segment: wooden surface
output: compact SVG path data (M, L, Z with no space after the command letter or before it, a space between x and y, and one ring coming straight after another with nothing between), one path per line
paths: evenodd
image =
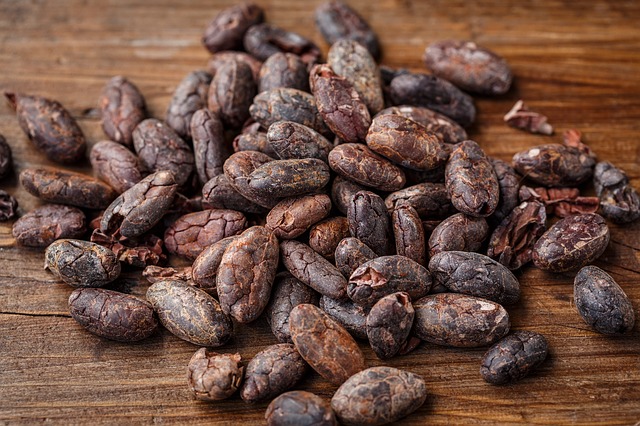
M507 59L516 75L513 89L504 97L477 99L478 121L469 133L488 153L507 160L517 151L537 144L560 141L563 130L577 128L602 160L611 160L627 171L636 189L640 186L640 1L534 1L354 1L350 1L379 33L386 65L423 70L421 55L428 42L444 38L470 39L492 48ZM55 281L43 268L43 252L15 247L10 233L11 223L0 224L0 423L113 424L145 423L178 424L260 424L267 404L245 405L237 396L225 402L209 404L192 401L185 384L186 364L197 348L162 331L145 341L130 345L103 340L86 332L69 317L66 300L72 288ZM425 405L401 424L535 423L540 424L591 423L632 424L640 420L640 336L638 324L630 335L609 338L591 331L578 316L572 302L572 274L551 275L527 266L521 274L522 301L509 309L513 328L542 332L550 342L550 356L536 374L514 385L494 387L481 380L479 368L484 349L466 350L443 348L425 344L408 356L394 358L386 363L424 375L430 393ZM142 90L153 116L162 118L174 88L187 72L204 67L209 56L200 43L201 31L212 16L231 1L57 1L53 2L0 0L0 88L42 95L59 100L77 117L91 144L104 138L94 110L102 86L111 75L125 74ZM637 313L640 306L640 222L625 228L611 226L612 241L597 265L610 272L631 298ZM308 36L327 49L313 23L312 10L317 2L256 0L266 8L268 21ZM26 139L8 105L0 103L0 129L13 149L17 173L25 167L50 163ZM501 118L519 98L549 117L557 132L553 137L534 136L506 127ZM237 337L220 351L239 352L245 360L275 341L263 319L256 323L237 327ZM40 203L18 187L16 177L1 182L0 187L17 196L23 214ZM336 388L312 373L296 388L312 390L328 400ZM148 286L131 273L115 286L141 296ZM368 366L383 365L363 343Z

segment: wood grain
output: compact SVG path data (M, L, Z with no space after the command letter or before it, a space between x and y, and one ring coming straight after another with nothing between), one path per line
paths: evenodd
M563 130L578 128L600 159L612 161L627 171L635 187L640 189L640 1L484 1L354 0L350 2L379 33L386 65L422 70L421 53L430 41L447 38L468 38L495 50L510 62L516 77L514 88L502 98L477 98L478 120L469 133L490 154L508 161L515 152L537 144L560 141ZM54 280L43 268L43 252L15 247L9 223L0 224L0 423L31 424L38 422L58 424L261 424L266 404L246 405L238 398L211 404L192 401L186 386L186 364L197 348L163 331L133 346L104 340L87 333L68 316L67 300L71 288ZM549 338L551 356L535 374L516 384L500 387L487 385L478 374L484 349L466 350L443 348L425 344L409 355L390 360L386 364L420 373L428 383L428 403L401 424L569 424L631 424L640 421L640 326L624 337L605 337L590 330L578 316L572 303L572 274L551 275L527 266L519 275L523 300L510 310L513 329L536 330ZM214 14L232 1L132 1L62 0L54 2L0 0L0 89L39 94L59 100L76 116L91 145L104 138L94 109L102 86L112 75L124 74L142 89L152 115L162 118L174 88L187 72L205 67L209 55L199 42L204 27ZM624 228L612 226L612 241L597 265L610 272L631 298L637 312L640 305L640 222ZM18 187L16 175L25 167L50 164L25 137L8 105L0 104L0 129L13 149L16 174L0 185L18 198L23 214L41 203ZM314 25L312 10L320 1L257 0L266 10L268 21L307 36L327 49ZM552 137L534 136L505 126L501 118L519 98L549 117L557 132ZM237 327L237 338L221 350L240 353L245 361L275 340L264 320ZM329 399L336 388L313 373L298 386ZM133 271L112 286L142 296L148 285ZM369 348L362 344L369 366L382 365ZM88 163L75 169L89 172Z

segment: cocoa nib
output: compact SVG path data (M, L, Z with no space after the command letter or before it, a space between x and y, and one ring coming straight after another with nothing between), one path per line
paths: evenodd
M553 128L547 121L547 117L539 113L529 110L522 100L519 100L504 117L504 121L510 126L519 129L527 131L531 133L537 133L547 135L553 134Z

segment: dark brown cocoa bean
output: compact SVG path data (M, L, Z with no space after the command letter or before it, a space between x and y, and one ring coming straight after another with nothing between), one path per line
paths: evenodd
M432 43L426 48L423 59L427 67L437 76L447 80L464 90L489 95L499 95L504 94L509 90L513 77L511 70L506 61L494 52L471 41L457 40L444 40Z
M591 178L595 162L595 158L584 151L574 147L557 144L547 144L538 146L516 153L513 157L513 166L516 171L527 178L544 186L575 186Z
M146 118L146 107L144 98L137 87L123 76L116 76L109 80L102 92L99 100L99 104L102 112L102 129L109 139L130 148L133 146L133 138L132 134L137 125Z
M141 235L152 228L172 206L177 189L177 185L172 172L168 171L158 171L148 176L119 196L110 204L104 212L100 224L100 229L104 232L110 232L118 229L121 235L128 238L136 237Z
M300 57L291 53L278 52L272 55L264 61L259 74L258 89L258 93L278 88L291 88L309 92L309 75L306 64L302 61Z
M402 188L406 181L403 171L389 161L370 150L366 145L360 144L345 143L337 146L329 153L329 164L332 170L345 178L366 186L370 187L383 191L396 191Z
M196 170L201 183L203 184L207 182L211 179L223 173L223 166L225 161L231 153L231 147L227 146L225 139L223 125L217 114L213 113L207 109L201 109L194 112L190 126L193 143Z
M2 134L0 134L0 179L6 178L10 172L12 168L12 155L11 148Z
M391 220L395 241L396 254L407 257L422 265L426 265L426 248L424 230L421 220L416 210L406 201L400 201L395 207L391 216Z
M227 176L230 185L240 194L252 202L269 209L273 208L279 200L273 197L268 197L262 196L255 191L249 185L249 177L251 173L263 165L274 160L274 159L260 152L254 151L241 151L233 154L225 161L223 168L225 176Z
M496 210L500 196L500 191L498 179L492 165L482 149L474 141L468 140L459 144L451 154L445 170L445 184L453 205L459 211L475 217L484 217L489 216Z
M218 269L224 253L231 243L235 241L240 236L237 235L224 238L209 246L199 254L192 264L192 271L191 273L195 286L203 290L212 295L217 296L217 290L216 281Z
M370 114L374 114L384 108L384 101L380 73L374 58L364 46L355 40L343 38L333 43L328 53L327 63L336 74L343 77L352 84L354 88L369 110Z
M365 189L364 187L338 175L333 180L331 191L331 197L333 205L345 216L348 212L348 207L351 200L356 193Z
M418 409L425 402L427 395L425 382L420 375L390 367L380 366L370 368L354 375L345 382L336 392L332 398L331 405L341 423L347 425L380 425L393 422L407 416Z
M447 81L432 75L408 73L396 76L390 83L391 98L396 105L414 105L431 109L443 114L452 119L462 126L467 127L475 121L476 111L472 98Z
M330 168L323 160L309 158L304 159L276 160L265 163L251 172L247 179L247 185L253 192L264 198L278 198L291 197L313 192L327 185L330 179Z
M628 178L624 171L607 162L600 162L595 166L594 175L594 186L597 194L600 199L600 207L602 216L616 223L622 224L632 222L640 218L640 196L630 183Z
M267 129L274 123L280 121L292 121L309 127L326 137L331 137L331 132L324 121L316 106L315 98L310 94L297 89L287 88L279 88L259 93L253 100L253 103L249 109L251 116L255 121L260 123L263 128Z
M265 418L268 426L338 426L337 421L329 403L312 393L304 391L290 391L282 394L273 400L268 406L265 414Z
M71 293L68 302L71 316L82 326L90 332L99 336L112 340L127 342L139 341L148 337L154 332L158 325L152 306L148 302L133 296L99 288L78 288Z
M264 214L269 210L251 201L240 194L231 184L226 175L222 174L211 178L203 187L202 191L203 195L202 202L203 209L228 209L240 211L246 213Z
M205 348L200 348L192 357L189 363L187 377L189 388L196 399L206 401L216 401L228 398L234 394L240 386L243 378L244 368L241 364L241 358L240 354L220 354L210 351Z
M349 229L351 236L359 239L374 251L379 256L389 254L392 249L392 240L390 220L386 207L382 198L373 192L367 191L360 191L354 195L349 205L347 216L349 223Z
M367 340L366 323L367 316L369 312L369 308L358 305L350 300L339 300L330 298L326 296L321 296L319 303L319 307L328 315L342 326L355 338L363 340Z
M182 281L165 280L157 282L150 286L145 296L155 310L162 325L173 334L179 338L194 344L210 347L218 347L224 345L231 337L233 330L233 324L231 320L222 310L217 300L205 292Z
M543 204L536 201L525 202L513 209L511 213L498 225L491 236L487 251L487 255L512 270L517 269L532 260L532 250L536 240L546 231L546 220L547 216Z
M437 137L427 131L425 127L409 119L399 115L388 114L377 116L373 120L366 136L366 142L371 150L406 168L425 171L434 170L444 167L449 155L448 149L440 141Z
M347 290L348 297L356 303L366 307L371 307L384 296L397 292L406 292L412 299L416 300L428 294L432 284L432 278L430 272L423 266L404 256L393 255L378 257L364 263L353 272L349 279Z
M140 170L138 159L136 155L124 146L112 141L100 141L92 147L90 155L90 162L98 178L104 181L120 194L131 188L142 179L142 174Z
M505 305L515 304L520 298L520 288L519 281L508 268L484 255L477 253L458 251L446 251L435 255L430 259L429 270L433 277L434 283L444 286L451 291L490 300Z
M45 267L58 278L70 285L76 287L101 287L116 279L120 274L121 268L117 258L111 250L91 242L71 239L61 239L55 241L46 248L45 255Z
M429 133L434 134L438 137L440 141L449 144L453 144L461 142L468 139L467 134L463 127L451 119L444 115L431 110L427 108L409 105L401 105L387 108L379 112L376 117L387 114L400 115L418 123L425 127Z
M190 148L178 135L175 131L162 121L155 119L146 119L139 124L133 132L133 140L135 151L139 158L142 166L150 172L165 170L173 172L176 183L180 186L184 186L190 179L194 170L194 157Z
M240 128L246 121L249 117L248 108L252 103L257 90L256 84L254 80L251 68L245 63L238 61L229 61L218 69L211 82L208 94L208 109L212 112L218 115L224 124L232 128Z
M327 43L332 45L342 39L353 40L361 44L368 50L375 60L379 60L381 55L379 42L376 35L366 21L354 10L345 3L338 1L330 1L320 4L315 11L315 22L318 29Z
M272 124L267 133L267 137L269 144L280 159L293 159L316 158L328 163L328 154L333 148L333 144L316 131L306 126L290 121L280 121Z
M86 141L83 133L73 117L60 103L38 96L30 96L18 93L5 92L5 96L16 113L20 127L40 152L41 151L52 161L65 164L75 163L83 159L86 149Z
M538 333L529 331L517 331L512 334L505 337L493 345L484 355L480 372L484 380L492 384L504 384L517 381L523 378L538 367L546 358L548 351L548 345L544 336Z
M280 246L281 258L284 265L293 276L305 284L309 286L321 294L336 299L346 299L346 292L347 282L345 278L336 267L307 245L294 240L286 240L281 242Z
M489 235L489 226L484 218L479 218L466 215L463 213L458 213L440 222L432 232L428 241L429 251L429 256L432 257L438 253L446 251L455 251L478 252L481 248L483 243Z
M247 2L241 3L224 9L217 14L208 24L203 35L202 42L209 52L214 53L221 51L227 50L242 49L243 43L244 35L251 26L261 23L264 19L264 12L262 8L255 4Z
M494 158L489 158L498 180L500 196L496 209L489 219L490 223L495 224L499 224L504 218L508 216L519 203L519 198L520 178L509 164L501 160Z
M246 230L230 243L223 255L217 270L216 285L222 310L241 323L248 323L256 320L261 314L268 304L279 260L279 247L277 238L270 230L261 226L255 226Z
M323 377L334 385L340 385L354 374L364 369L365 365L364 355L351 335L341 326L319 308L310 304L301 304L292 309L290 316L290 329L293 342L299 353L310 366Z
M376 253L359 239L351 237L341 240L336 248L335 255L335 264L342 274L347 278L362 264L377 257Z
M371 309L366 320L366 330L368 339L371 347L379 359L387 359L395 356L407 340L413 324L414 316L414 310L411 304L411 300L408 294L404 292L398 292L386 296L380 299Z
M599 214L580 214L565 218L556 223L543 234L534 245L532 256L535 266L541 269L554 272L564 272L581 268L597 259L607 248L610 238L610 233L604 219Z
M384 203L391 214L396 204L402 201L406 201L415 209L422 219L440 219L445 218L455 211L451 203L451 201L444 184L425 182L399 190L388 195Z
M247 226L246 217L241 213L233 210L211 209L187 214L179 218L165 231L164 239L167 250L171 253L193 260L207 247L224 238L241 233Z
M307 371L307 364L292 343L283 343L270 346L256 354L247 365L244 382L240 390L240 396L245 402L252 403L261 402L273 398L290 389L297 384Z
M82 174L45 167L39 168L25 168L20 174L20 182L27 192L45 201L76 206L89 209L102 209L107 207L118 194L112 188L98 180Z
M309 245L312 249L320 254L326 259L333 263L335 256L335 251L341 240L350 236L348 221L347 217L332 217L317 223L310 228L309 237Z
M309 229L309 227L318 222L327 216L331 209L331 202L329 196L322 194L316 194L304 196L287 198L279 202L269 213L266 218L266 228L271 230L279 239L292 239L301 235Z
M213 76L207 72L202 70L198 70L190 73L179 83L174 92L166 113L165 118L166 123L183 139L190 139L192 134L190 126L193 114L197 111L207 106L207 97L210 84Z
M267 59L278 52L291 53L298 55L305 64L311 65L319 61L321 54L320 49L310 40L296 33L285 30L267 23L263 23L250 27L244 37L244 46L247 51L255 57L263 61Z
M72 239L81 238L87 231L85 214L80 210L76 208L57 204L48 204L35 209L24 215L14 223L12 230L12 235L20 245L31 247L46 247L58 239Z
M510 327L509 316L507 312L501 305L484 299L460 294L448 293L442 293L424 297L413 304L415 311L414 332L420 339L443 346L460 347L479 347L489 345L504 337L508 332ZM452 252L446 252L437 256L447 255Z
M611 335L624 333L633 329L635 321L635 314L630 300L623 290L608 273L595 266L586 266L579 271L574 280L574 303L579 314L584 321L598 332Z
M246 64L251 68L255 83L259 80L259 72L263 62L247 53L240 51L220 51L212 55L208 63L208 70L213 75L217 74L217 70L229 62L242 62Z
M317 108L324 121L334 134L347 143L355 143L366 140L367 130L371 124L371 117L365 104L351 82L335 73L327 64L314 66L311 70L309 78L311 90L315 98Z

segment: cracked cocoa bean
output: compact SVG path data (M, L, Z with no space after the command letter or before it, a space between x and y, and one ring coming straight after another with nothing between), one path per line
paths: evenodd
M188 365L187 379L189 388L196 399L206 401L215 401L227 399L233 395L241 385L244 373L244 368L241 363L241 358L240 354L219 354L213 351L209 351L205 348L200 348L191 358Z
M176 280L188 282L192 280L192 269L190 266L186 267L180 267L176 268L170 267L161 267L153 265L149 265L143 270L142 275L147 281L153 284L159 281L168 280Z
M306 126L290 121L280 121L272 124L269 128L267 134L268 143L281 159L294 159L315 158L328 163L328 155L333 148L333 144L320 134L314 130Z
M12 168L12 155L11 148L2 134L0 134L0 179L2 179L9 175Z
M455 251L478 252L489 235L489 226L484 218L468 216L463 213L459 213L449 217L438 224L432 232L428 241L429 251L429 256L432 257L438 253L446 251Z
M130 295L99 288L78 288L71 293L68 302L71 316L82 326L90 332L99 336L112 340L127 342L139 341L148 337L156 330L158 323L151 304L146 301Z
M357 238L373 250L377 255L382 256L390 253L392 242L390 219L384 202L381 197L374 193L369 191L360 191L354 195L349 205L347 216L349 223L349 229L351 236Z
M407 73L396 76L391 82L390 87L391 97L396 105L413 105L430 109L445 115L464 127L468 127L475 121L476 111L472 98L447 81L432 75Z
M364 243L360 239L349 237L341 240L336 248L335 255L335 264L342 274L347 278L362 264L377 257L376 253Z
M528 201L533 200L538 201L544 204L548 215L552 214L560 218L563 218L575 214L594 213L598 210L599 204L599 197L581 197L579 188L546 188L542 187L533 189L523 185L520 189L519 194L521 201Z
M482 149L474 141L468 140L459 144L451 154L445 170L445 184L453 205L459 211L475 217L488 217L496 210L500 197L500 189L498 179L492 165Z
M371 150L406 168L417 170L428 171L444 167L449 155L448 149L439 141L437 137L430 133L421 125L409 119L399 115L388 114L377 116L373 120L366 136L366 142Z
M87 231L85 214L80 210L73 207L55 204L48 204L35 209L24 215L14 223L12 230L12 235L20 245L31 247L46 247L58 239L74 239L81 238Z
M404 256L393 255L378 257L364 263L353 272L349 279L347 290L348 297L359 305L370 307L383 297L396 292L406 292L412 299L416 300L428 294L432 284L432 278L430 272L423 266Z
M364 46L356 41L344 38L333 43L328 53L327 63L336 74L343 77L352 84L354 88L369 110L370 114L374 114L384 108L384 102L380 72L374 58Z
M182 139L190 139L192 134L190 123L195 112L203 108L207 108L207 96L212 77L211 73L201 70L191 72L179 83L174 92L165 115L165 121Z
M595 158L583 150L569 146L557 144L546 144L537 146L515 154L512 161L513 167L518 173L535 182L545 186L576 186L592 177L595 162Z
M258 84L258 93L278 88L291 88L309 92L309 74L306 65L299 56L291 53L277 52L265 60L260 70Z
M244 382L240 390L240 396L246 403L256 403L271 399L292 388L298 383L307 371L307 364L292 343L283 343L270 346L256 354L247 365Z
M423 59L427 67L437 76L447 80L463 90L488 95L502 95L508 91L512 83L513 75L510 68L505 60L494 52L471 41L459 40L444 40L432 43L426 48Z
M430 134L434 134L441 142L449 144L455 144L468 139L467 134L463 127L451 119L444 115L431 110L427 108L409 105L402 105L398 106L393 106L380 111L374 118L383 115L389 114L400 115L420 124L425 127Z
M334 385L340 385L353 375L365 368L364 355L351 335L341 326L319 308L310 304L301 304L292 309L290 316L290 331L294 345L304 360L317 372L324 378Z
M493 301L505 305L515 304L520 298L520 288L519 281L508 268L484 255L477 253L458 251L447 251L434 255L429 262L429 270L433 277L434 283L441 285L453 292L460 293Z
M100 225L101 232L110 232L118 229L121 235L128 238L136 237L141 235L155 226L172 205L177 191L177 186L172 171L158 171L148 176L119 196L104 211Z
M102 92L99 100L99 104L102 112L102 129L109 139L130 148L133 146L133 132L137 125L146 118L146 107L144 98L137 87L123 76L116 76L109 80Z
M495 224L499 224L505 217L509 215L512 211L519 203L519 198L520 178L509 164L501 160L494 158L489 158L497 178L499 186L499 202L494 212L489 219L490 223Z
M218 68L211 82L208 94L208 109L213 113L217 114L225 125L232 128L241 128L249 117L249 113L248 108L252 103L257 90L252 71L249 65L239 61L229 61Z
M624 171L608 162L600 162L595 166L594 175L594 185L596 193L600 200L600 207L602 216L618 224L630 223L640 218L640 196L630 183Z
M360 141L364 141L367 135L367 130L371 124L371 117L365 104L351 82L345 78L336 74L327 64L314 66L311 70L309 79L311 90L315 99L318 110L330 130L347 143L356 143Z
M86 141L83 133L73 117L59 102L36 96L30 96L18 93L5 92L5 96L16 113L20 127L39 151L43 152L50 160L58 163L69 164L78 162L83 158L86 150Z
M76 287L101 287L116 279L120 275L121 267L115 254L110 250L92 242L70 239L61 239L55 241L46 248L45 255L45 267L58 278L70 285Z
M366 333L371 347L379 359L387 359L395 356L406 342L412 327L415 313L409 295L404 292L398 292L386 296L380 299L371 309L366 319Z
M18 203L16 199L11 195L4 190L0 190L0 222L6 221L12 219L17 215Z
M140 170L139 163L137 156L124 146L115 142L105 140L95 144L91 150L90 156L90 160L92 167L95 172L97 177L105 182L120 194L128 190L142 179L142 174Z
M507 312L501 305L484 299L460 294L448 293L442 293L424 297L413 304L415 310L414 333L422 340L443 346L458 347L462 348L487 346L499 340L507 334L510 327L509 316ZM452 252L446 252L437 256L447 255Z
M231 243L237 239L238 235L224 238L209 246L200 253L193 262L192 267L191 275L195 286L216 297L217 297L217 290L216 281L218 269L224 253Z
M146 298L152 305L160 321L165 328L177 337L194 344L210 347L218 347L223 345L231 338L233 331L233 324L231 320L222 310L218 301L205 292L182 281L165 280L152 284L147 291Z
M331 197L333 205L343 214L347 215L348 211L348 207L351 200L356 193L365 189L364 187L343 177L338 175L333 180L331 191Z
M318 6L315 11L315 22L318 29L327 43L331 45L343 39L356 41L368 50L375 60L379 60L381 55L379 42L377 36L366 21L354 10L345 3L338 1L329 1Z
M133 140L135 151L139 158L142 166L150 172L165 170L172 171L177 184L182 187L187 184L194 170L194 157L190 148L175 131L162 121L152 118L142 121L133 132Z
M107 207L118 194L111 187L92 177L78 173L45 167L27 168L20 173L20 183L28 193L48 202L64 204L89 209L102 209Z
M319 61L321 54L320 49L310 40L296 33L285 30L267 23L263 23L250 27L244 37L244 46L247 52L262 61L266 60L272 55L280 52L297 54L305 64L311 65Z
M294 239L306 232L312 225L318 222L327 216L331 209L331 202L329 196L322 194L315 194L304 196L287 198L279 202L269 213L266 218L266 228L270 230L280 239Z
M538 333L529 331L517 331L512 334L505 337L493 345L484 355L480 372L484 380L495 385L510 383L520 380L529 374L534 370L546 359L548 351L548 344L544 336Z
M268 304L279 261L279 247L277 238L270 230L261 226L255 226L246 230L230 243L223 255L217 270L216 283L220 304L224 313L228 314L241 323L249 323L255 321L261 314Z
M347 281L337 268L306 244L293 240L285 240L280 243L280 250L282 262L286 268L294 277L323 295L336 299L346 299L346 293Z
M546 220L547 216L543 204L536 201L522 203L512 211L496 228L491 236L487 251L487 255L512 270L518 269L532 260L532 252L535 242L546 231Z
M445 185L440 183L435 183L425 182L419 184L401 189L388 195L385 200L385 204L389 212L392 213L395 205L401 201L406 201L415 209L421 218L425 220L436 219L443 219L447 217L455 211L452 204Z
M335 261L335 251L340 241L350 236L348 222L348 218L340 216L341 217L332 217L319 222L312 226L309 233L309 246L315 251L331 262Z
M242 2L242 3L226 8L219 12L208 24L202 38L202 42L209 52L214 53L221 51L242 49L243 45L243 41L245 34L250 27L264 21L264 10L258 5L248 2Z
M391 367L381 366L369 368L354 375L345 382L336 392L332 398L331 405L341 423L347 425L380 425L390 423L402 419L418 409L425 402L427 395L425 382L422 377L416 374Z
M202 189L203 198L202 199L202 207L205 209L227 209L240 211L244 213L264 214L269 210L251 201L240 194L231 184L226 175L221 174L214 177L205 184Z
M292 121L309 127L326 137L331 137L331 132L324 121L316 106L316 101L312 94L299 90L290 88L279 88L259 93L253 100L253 103L249 109L251 116L255 121L260 123L263 128L267 129L274 123L280 121Z
M249 184L249 177L251 173L263 165L275 160L264 153L253 151L241 151L233 154L225 161L223 168L225 176L227 177L230 185L240 194L252 202L262 207L270 209L274 207L279 200L273 197L267 197L259 195Z
M416 262L422 265L426 265L426 250L424 230L421 220L416 210L406 201L400 201L395 207L391 215L391 219L395 240L396 254L407 257Z
M234 152L245 151L258 151L267 155L273 158L278 158L278 154L273 149L270 144L266 133L259 131L260 127L260 123L254 123L247 128L239 135L234 138L233 145Z
M574 280L574 303L579 314L585 322L600 333L612 335L624 333L633 329L635 318L633 307L630 300L623 290L608 273L595 266L586 266L579 271Z
M564 272L581 268L599 258L607 247L610 239L610 233L604 219L599 214L579 214L562 219L551 227L538 239L533 248L532 258L535 266L541 269L553 272Z
M329 403L312 393L304 391L291 391L282 394L273 400L268 406L265 414L265 418L268 426L338 426L337 421Z
M328 184L330 179L330 168L323 160L308 158L306 159L274 160L266 163L253 170L247 178L247 185L253 192L264 198L280 198L297 196L312 192L322 188Z
M121 236L118 229L111 233L104 233L99 229L94 229L89 240L101 245L111 250L120 262L138 268L144 268L149 265L156 265L165 261L166 257L163 251L163 240L150 233L146 233L136 238L126 238Z
M218 69L230 62L243 62L251 68L255 83L259 80L259 72L263 62L247 53L240 51L220 51L212 55L208 63L208 70L212 75L212 76L216 74Z
M225 161L231 154L231 148L226 144L223 125L218 116L207 109L201 109L194 112L190 126L193 143L196 170L201 183L204 184L214 177L223 173L223 165Z
M367 316L369 312L369 308L358 305L350 300L338 300L330 298L326 296L321 296L319 303L319 307L330 317L336 321L350 333L355 338L363 340L367 340L366 322Z

